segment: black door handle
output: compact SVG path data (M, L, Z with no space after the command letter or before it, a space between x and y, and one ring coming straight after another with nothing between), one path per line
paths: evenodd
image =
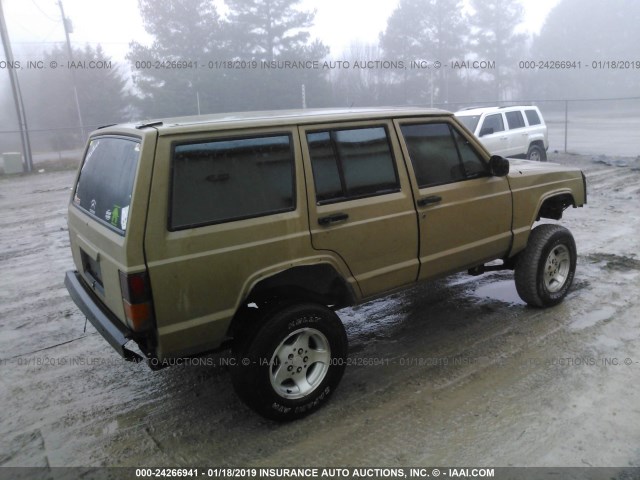
M442 197L437 195L432 195L434 196L430 196L421 198L417 201L417 205L421 207L423 207L429 205L438 203L442 201Z
M342 221L347 220L349 216L345 213L336 213L338 214L334 214L319 218L318 221L319 224L325 226L334 223Z

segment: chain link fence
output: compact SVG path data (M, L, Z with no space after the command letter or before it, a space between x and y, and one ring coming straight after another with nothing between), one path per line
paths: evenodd
M78 167L88 133L98 126L86 126L84 131L77 127L64 127L48 129L28 129L29 134L34 170L54 170ZM22 152L19 130L0 130L0 169L4 170L4 164L2 160L5 154L15 152ZM24 166L24 155L22 155L23 162Z
M541 111L548 127L550 151L564 152L595 156L640 157L640 97L629 98L577 100L517 100L495 103L480 102L471 104L467 103L457 103L439 104L433 106L445 110L454 111L468 107L523 105L537 105ZM87 134L98 126L86 126L83 132L77 127L67 127L29 130L33 160L34 170L50 169L73 168L79 164ZM0 130L0 153L21 152L20 133L16 130Z

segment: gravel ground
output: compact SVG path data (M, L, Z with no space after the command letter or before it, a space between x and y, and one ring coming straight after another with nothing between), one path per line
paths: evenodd
M64 272L73 268L66 228L66 208L74 173L67 171L0 179L0 406L0 466L211 466L415 466L438 465L539 466L640 466L640 404L637 400L640 371L640 171L637 160L550 154L550 160L583 168L589 181L589 205L567 211L562 223L573 231L580 252L575 283L565 303L548 310L531 309L518 300L510 272L498 272L479 277L457 276L424 284L387 298L339 312L348 329L351 365L331 402L314 416L282 426L258 417L236 399L222 355L206 357L208 365L179 366L152 373L147 366L123 362L78 311L63 286Z

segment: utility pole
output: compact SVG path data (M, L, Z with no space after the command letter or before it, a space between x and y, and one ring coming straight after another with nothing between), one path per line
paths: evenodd
M2 4L2 0L0 0L0 34L8 66L8 71L13 94L16 111L18 118L23 154L25 159L27 173L33 171L33 162L30 143L25 111L21 93L17 74L17 70L14 66L15 62L13 56L8 34L6 26Z
M81 142L84 142L85 133L84 124L81 111L78 93L75 68L71 68L72 80L77 114L81 132ZM73 57L69 34L72 30L71 23L69 19L65 15L63 7L62 0L58 0L58 4L60 8L66 39L67 50L69 61L73 61Z

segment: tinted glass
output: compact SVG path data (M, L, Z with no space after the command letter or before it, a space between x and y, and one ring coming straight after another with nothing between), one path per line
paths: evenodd
M213 141L201 143L177 145L174 149L172 164L173 174L171 215L170 228L179 229L265 215L294 209L293 159L290 136L277 136Z
M537 112L538 111L532 110L525 110L525 114L526 114L529 125L537 125L541 124L541 121Z
M490 115L485 118L482 128L480 133L482 134L482 130L489 129L493 129L493 133L504 131L504 126L502 116L501 114L493 114L495 115Z
M307 139L312 158L312 164L317 201L323 201L342 197L344 193L343 179L339 171L337 157L334 151L330 133L329 132L309 133Z
M472 147L465 137L464 137L454 129L452 129L463 165L463 169L467 178L475 178L486 175L488 172L486 164Z
M137 140L120 137L104 137L94 139L90 142L79 177L74 197L74 203L94 217L111 226L124 235L126 231L131 198L140 150L140 144Z
M524 120L521 111L514 111L512 112L506 112L506 116L508 124L510 129L514 129L521 128L525 126Z
M420 188L457 181L465 178L463 170L449 125L445 124L419 124L417 125L403 125L401 129L414 169L417 181Z
M368 128L336 130L310 133L307 136L316 189L316 198L318 202L337 201L387 193L399 190L399 183L385 127Z

